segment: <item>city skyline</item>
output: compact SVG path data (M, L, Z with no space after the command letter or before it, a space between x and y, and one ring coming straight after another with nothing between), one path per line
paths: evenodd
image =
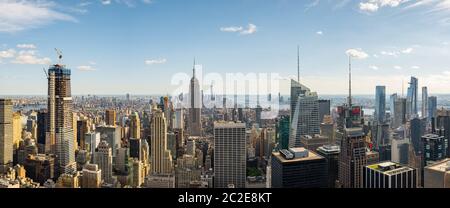
M1 72L0 95L45 95L46 78L41 69L58 61L53 48L60 48L63 52L63 63L73 71L73 94L166 94L171 92L169 83L173 75L180 72L190 74L194 55L203 67L204 74L225 71L235 73L279 73L283 78L296 77L297 61L296 46L300 45L300 70L301 82L315 90L319 95L345 95L347 90L347 63L346 52L352 49L360 59L353 62L353 94L374 94L376 85L386 85L386 94L401 93L403 80L406 89L408 77L413 76L419 78L419 87L427 86L430 95L447 93L446 88L450 83L450 70L446 65L446 57L450 52L448 19L450 18L449 1L358 1L303 1L299 2L274 0L265 2L236 0L224 2L207 2L199 0L189 2L171 1L73 1L58 2L52 1L21 1L9 0L0 3L0 7L15 15L0 14L0 40L0 62Z

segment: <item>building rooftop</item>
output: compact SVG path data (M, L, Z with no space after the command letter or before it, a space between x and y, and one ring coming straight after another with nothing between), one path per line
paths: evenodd
M413 168L407 166L401 165L397 163L388 161L389 162L383 162L371 165L366 166L366 167L375 171L377 171L387 175L394 175L400 173L398 172L403 172L413 170Z
M448 158L434 163L430 165L425 167L425 169L427 169L442 172L450 172L450 158Z
M217 122L214 122L214 128L244 128L246 127L245 123L240 123L230 122L221 121Z
M444 138L444 136L440 136L435 134L427 134L423 136L422 135L422 139L440 139Z
M302 161L313 160L323 159L323 157L317 154L312 151L309 151L306 157L295 157L292 159L287 159L279 152L274 152L273 151L272 156L277 158L277 159L283 163L293 163ZM295 156L295 152L299 151L300 152L307 150L304 148L290 148L290 150Z
M364 136L364 133L362 128L360 127L355 127L353 128L346 128L346 132L349 137L359 137Z
M326 145L319 147L317 150L324 153L340 153L340 146L336 145Z

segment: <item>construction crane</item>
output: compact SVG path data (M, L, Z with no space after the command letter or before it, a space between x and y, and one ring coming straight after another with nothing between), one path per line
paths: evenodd
M47 72L45 68L43 68L43 70L47 78L49 77Z
M59 59L58 63L61 64L62 58L63 58L62 51L56 48L55 49L55 50L58 56L58 61Z

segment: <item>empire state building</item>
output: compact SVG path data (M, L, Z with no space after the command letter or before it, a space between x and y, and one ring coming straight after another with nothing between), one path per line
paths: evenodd
M189 101L190 105L189 112L188 124L190 136L201 136L202 123L201 122L201 113L202 101L199 82L195 75L195 62L194 60L193 75L193 76L190 82L190 92Z

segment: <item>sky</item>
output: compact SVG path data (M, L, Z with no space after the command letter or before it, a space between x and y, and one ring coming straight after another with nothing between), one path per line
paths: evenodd
M191 76L194 58L204 74L218 73L224 76L228 73L277 73L286 81L297 74L297 44L300 49L300 66L301 82L320 94L345 94L348 90L348 55L353 59L353 94L375 94L375 85L385 85L388 93L402 93L402 85L406 88L410 75L419 78L419 86L427 86L430 94L450 93L450 0L213 0L68 0L62 1L40 0L0 0L0 95L46 95L47 83L43 69L58 62L55 47L62 51L64 64L72 70L72 94L163 94L172 92L177 86L171 84L175 75L179 73L186 73ZM204 83L202 87L207 88L210 83ZM282 86L282 93L289 92Z

